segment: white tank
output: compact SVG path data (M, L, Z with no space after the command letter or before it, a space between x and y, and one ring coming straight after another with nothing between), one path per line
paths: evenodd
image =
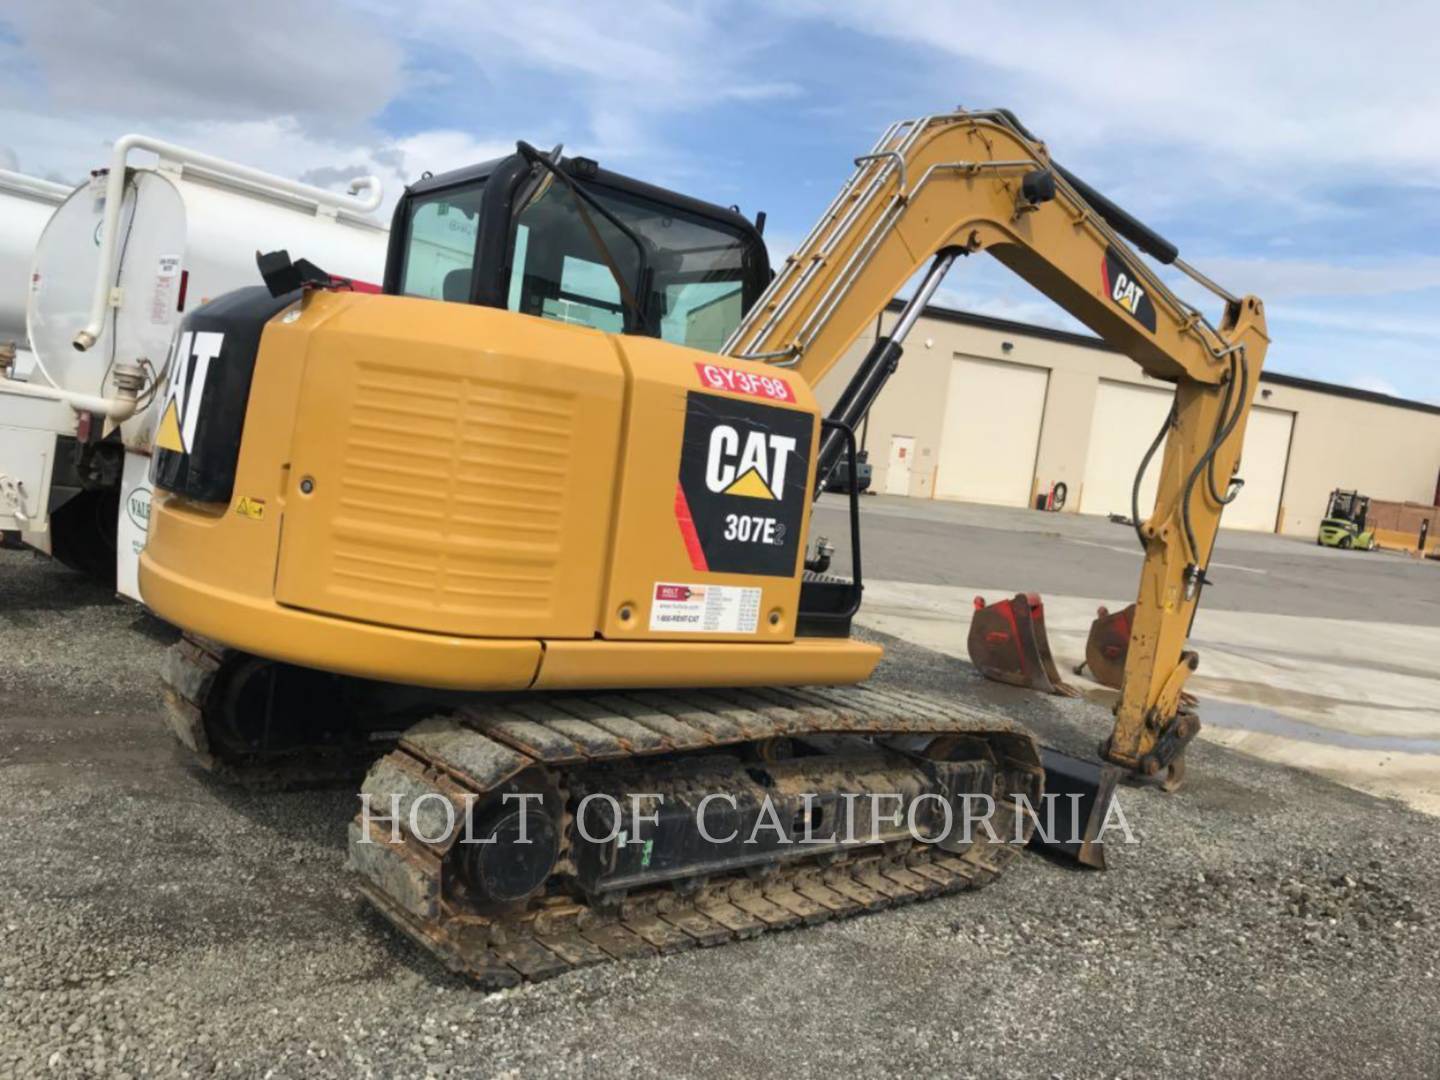
M52 213L72 190L67 186L0 169L0 347L13 344L23 354L26 346L26 302L32 257L35 245ZM16 370L23 377L27 376L32 363L26 354L17 357Z
M372 218L290 191L294 184L276 177L270 186L246 169L243 176L166 160L163 154L157 166L128 168L113 251L110 301L92 346L80 352L73 341L92 316L104 232L108 177L103 169L57 208L36 245L28 299L28 333L45 381L73 393L111 397L117 390L112 376L116 364L148 365L147 372L162 372L173 334L183 314L236 287L260 284L255 254L282 248L334 274L378 285L383 274L388 230ZM155 409L145 409L121 425L127 448L148 452Z
M148 521L148 464L171 339L185 313L224 293L260 282L255 253L285 249L339 276L377 285L383 277L388 230L371 216L381 201L380 184L373 176L357 179L349 196L331 192L144 136L128 135L115 141L109 164L59 203L26 257L19 288L26 298L21 332L27 329L36 364L26 383L0 377L0 529L19 531L25 542L94 574L113 564L119 593L139 600L136 571ZM156 156L154 164L132 164L129 157L139 150ZM109 437L117 421L123 447L111 446ZM68 439L85 434L82 451Z

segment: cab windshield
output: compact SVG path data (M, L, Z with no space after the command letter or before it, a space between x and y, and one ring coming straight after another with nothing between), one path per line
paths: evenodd
M512 266L503 291L509 310L614 332L625 329L624 282L646 314L646 331L668 341L717 352L764 285L756 271L752 236L684 208L600 184L586 184L585 192L628 227L631 236L593 209L583 214L581 202L566 185L546 176L516 214ZM485 180L413 199L399 291L407 295L460 302L469 301ZM645 247L643 260L635 242L637 237Z

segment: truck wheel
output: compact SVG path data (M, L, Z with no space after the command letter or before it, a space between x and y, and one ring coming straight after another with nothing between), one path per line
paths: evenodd
M1353 541L1351 537L1345 536L1340 540L1339 545L1342 549L1351 549L1353 546Z
M66 566L112 588L116 578L116 538L119 503L119 489L81 491L51 514L51 551L54 558Z

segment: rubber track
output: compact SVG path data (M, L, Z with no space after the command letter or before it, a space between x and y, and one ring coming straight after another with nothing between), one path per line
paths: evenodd
M399 827L400 841L391 843L389 825L371 823L368 838L360 815L350 825L350 868L359 875L360 890L387 918L452 969L493 990L595 964L712 946L983 886L998 877L1018 853L1010 795L1021 793L1036 801L1043 779L1037 743L1026 731L1004 717L961 702L892 689L848 687L529 695L511 697L419 723L371 770L362 790L383 813L395 795L403 822L414 799L439 793L463 813L465 796L483 796L530 769L545 767L561 774L571 765L728 746L787 735L833 733L958 735L984 741L996 761L996 842L977 829L975 842L961 855L908 841L860 849L846 856L779 862L761 880L742 875L710 878L686 893L667 885L630 893L618 907L594 908L561 891L531 900L525 911L488 919L449 900L445 880L449 842L431 846ZM426 811L444 815L433 799L419 807L422 834L433 837L445 831L425 822Z

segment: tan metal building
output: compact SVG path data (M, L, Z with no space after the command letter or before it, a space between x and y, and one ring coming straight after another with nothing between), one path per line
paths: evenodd
M1144 375L1133 361L1089 336L931 306L910 333L899 369L886 388L861 434L874 470L872 491L1015 506L1034 506L1036 494L1061 481L1067 485L1066 512L1129 514L1132 478L1143 453L1163 421L1173 395L1170 385ZM1225 527L1314 536L1333 488L1354 488L1374 498L1432 504L1440 484L1440 407L1265 371L1250 417L1241 471L1246 486L1222 519ZM896 321L892 308L827 380L819 397L831 406L870 344ZM1142 514L1154 503L1154 477L1141 489Z

